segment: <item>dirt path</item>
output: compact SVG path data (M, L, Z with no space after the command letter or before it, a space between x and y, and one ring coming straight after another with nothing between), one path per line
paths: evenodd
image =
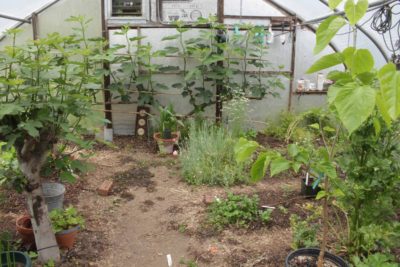
M288 217L284 225L280 225L252 230L248 229L228 229L219 234L203 226L206 216L206 206L203 202L205 196L208 198L216 196L223 197L228 189L211 187L192 187L183 182L179 170L179 162L176 158L159 156L142 149L136 149L128 145L120 149L96 150L96 155L90 160L95 169L86 177L87 188L81 192L78 206L88 219L87 226L73 257L82 258L78 251L89 243L82 238L91 238L89 248L99 253L90 253L89 266L108 266L157 267L168 266L166 255L171 254L175 266L214 266L281 266L290 246L290 231L288 225ZM255 186L236 186L228 190L237 193L262 193L267 204L276 203L284 192L291 194L296 185L294 179L280 179L260 183ZM114 179L115 183L114 195L106 197L99 197L94 190L104 179ZM194 262L198 265L189 265Z

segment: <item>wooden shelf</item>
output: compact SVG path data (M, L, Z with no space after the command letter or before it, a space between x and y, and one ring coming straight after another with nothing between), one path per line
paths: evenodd
M323 91L317 90L312 90L308 91L295 91L294 94L299 95L322 95L327 94L327 90L321 90Z

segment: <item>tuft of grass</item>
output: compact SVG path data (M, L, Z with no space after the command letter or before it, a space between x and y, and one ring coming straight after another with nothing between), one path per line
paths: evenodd
M180 158L182 168L183 176L187 183L195 185L202 185L200 184L230 186L240 182L247 181L247 174L245 170L246 164L238 164L235 159L234 146L236 141L225 129L205 123L197 127L192 123L189 134L189 139L183 148Z

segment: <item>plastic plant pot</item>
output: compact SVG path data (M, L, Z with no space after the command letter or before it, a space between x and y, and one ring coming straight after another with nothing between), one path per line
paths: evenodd
M285 261L285 266L288 267L296 266L297 267L302 265L291 265L291 261L295 259L300 257L313 259L317 262L319 254L320 253L320 249L316 248L303 248L294 251L290 253L287 257ZM327 262L331 263L335 266L340 267L349 267L349 266L345 260L340 257L330 253L329 252L325 252L324 260ZM304 266L305 267L309 266L313 266L313 264L314 263L305 261Z
M308 180L308 184L306 186L306 178L302 178L301 181L301 195L305 196L307 198L312 198L316 197L316 196L321 189L318 185L314 188L313 183L314 183L314 179L313 178L309 178Z
M42 186L43 192L48 209L49 212L53 210L54 209L63 209L63 203L64 199L65 187L63 184L57 183L43 183Z
M60 249L67 249L69 250L73 248L76 238L77 235L80 228L79 226L76 226L70 229L58 232L55 234L56 238L56 240Z
M30 257L26 254L22 252L16 251L11 251L7 252L1 252L0 256L1 258L1 267L16 266L32 267L32 263ZM11 262L11 265L7 264Z

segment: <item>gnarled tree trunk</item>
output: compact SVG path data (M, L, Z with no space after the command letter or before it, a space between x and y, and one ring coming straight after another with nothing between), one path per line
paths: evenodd
M26 177L28 181L26 188L26 192L29 211L31 216L32 225L35 237L36 245L38 252L39 261L45 263L51 260L58 262L60 259L60 254L59 250L48 214L48 209L44 199L43 191L41 186L40 171L52 146L53 142L48 138L49 136L45 134L39 140L30 138L25 140L23 145L16 146L21 170Z

